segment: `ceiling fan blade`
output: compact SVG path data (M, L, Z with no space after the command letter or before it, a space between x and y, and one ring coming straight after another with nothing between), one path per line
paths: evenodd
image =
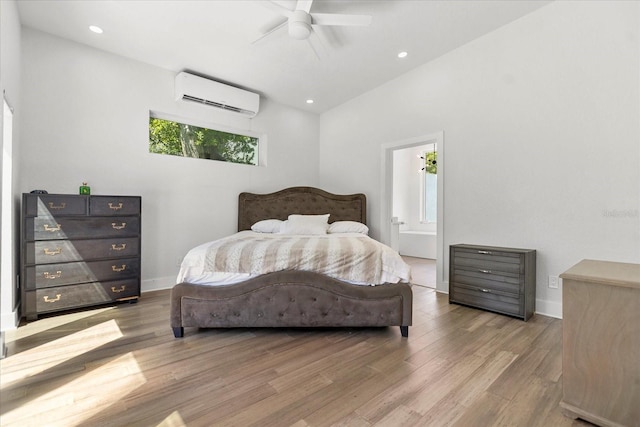
M342 43L340 41L336 36L334 30L329 26L312 25L313 32L319 44L324 51L328 51L328 47L334 48L338 48L342 47Z
M321 57L318 51L311 41L311 38L307 38L306 41L307 39L308 44L318 60L321 60Z
M373 18L369 15L354 15L336 14L315 13L311 14L312 24L321 25L344 26L367 26L371 24Z
M259 1L258 3L262 6L276 13L284 16L288 18L292 16L293 11L292 11L285 7L275 2L267 0L268 1Z
M324 30L327 28L314 27L311 35L309 43L313 44L320 57L325 58L327 57L329 50L326 46L331 45L330 41L325 37Z
M251 41L252 42L249 43L254 44L281 28L283 28L288 22L285 18L285 20L279 23L275 26L265 31L259 36Z
M260 25L259 32L260 34L264 34L273 32L273 31L279 27L284 23L288 22L288 18L281 16L274 19L273 19L261 26Z
M313 2L313 0L298 0L296 6L296 10L302 10L307 13L309 13Z

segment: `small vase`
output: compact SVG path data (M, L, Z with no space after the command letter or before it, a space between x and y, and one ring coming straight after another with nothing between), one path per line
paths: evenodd
M83 182L81 186L79 188L79 194L82 195L90 195L90 188L87 184L86 182Z

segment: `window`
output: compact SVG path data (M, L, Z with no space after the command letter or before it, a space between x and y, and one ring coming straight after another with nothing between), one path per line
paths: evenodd
M192 124L180 122L159 117L155 113L151 113L149 119L149 152L154 153L222 161L252 165L259 165L259 137L196 126Z
M422 210L421 221L428 223L437 223L437 153L436 144L431 144L422 155L421 158L424 162L422 170Z

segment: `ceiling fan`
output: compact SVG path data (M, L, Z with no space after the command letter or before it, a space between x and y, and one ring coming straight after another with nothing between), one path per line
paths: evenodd
M270 0L268 1L261 1L260 4L281 15L282 19L263 30L262 34L251 43L255 43L273 33L286 25L288 29L289 36L298 40L308 40L313 33L317 34L318 27L323 26L367 26L371 24L372 17L368 15L357 15L343 14L321 13L310 12L314 0L297 0L295 7L293 10L280 4L280 2ZM319 55L311 43L310 44L317 56Z

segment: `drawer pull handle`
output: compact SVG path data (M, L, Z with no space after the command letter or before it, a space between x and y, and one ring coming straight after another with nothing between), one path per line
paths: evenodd
M489 270L480 269L479 272L487 274L491 274L492 272L493 271Z
M53 202L49 202L48 205L50 209L54 209L57 210L61 209L65 209L66 205L66 204L67 203L63 202L58 205L54 205L54 203Z
M126 265L122 264L121 267L117 267L116 265L112 265L112 271L117 272L121 272L125 270L126 270Z
M112 223L112 228L118 230L124 229L126 226L126 222L119 223L121 224L119 225L118 226L116 222Z
M44 250L45 255L54 256L62 253L62 249L59 247L53 250L48 248L46 248Z
M126 247L126 243L123 243L118 246L116 244L112 244L112 250L119 251L121 251L125 249Z
M44 230L47 231L52 232L56 232L61 230L61 225L59 224L54 225L56 226L51 226L47 224L44 225Z
M478 253L481 254L486 254L490 255L493 253L490 251L482 250L478 250Z
M62 271L57 271L54 273L44 272L43 275L46 279L51 279L51 280L60 278L62 274Z
M113 293L119 293L125 291L126 287L125 285L121 285L122 286L118 289L112 285L111 290Z
M123 203L121 202L116 205L115 205L111 202L108 203L109 208L116 211L122 209L123 205Z
M61 294L56 294L56 297L52 299L49 299L49 296L45 295L43 298L44 302L49 303L54 303L60 300L61 298Z
M488 289L483 288L480 290L484 293L489 293L492 292Z

